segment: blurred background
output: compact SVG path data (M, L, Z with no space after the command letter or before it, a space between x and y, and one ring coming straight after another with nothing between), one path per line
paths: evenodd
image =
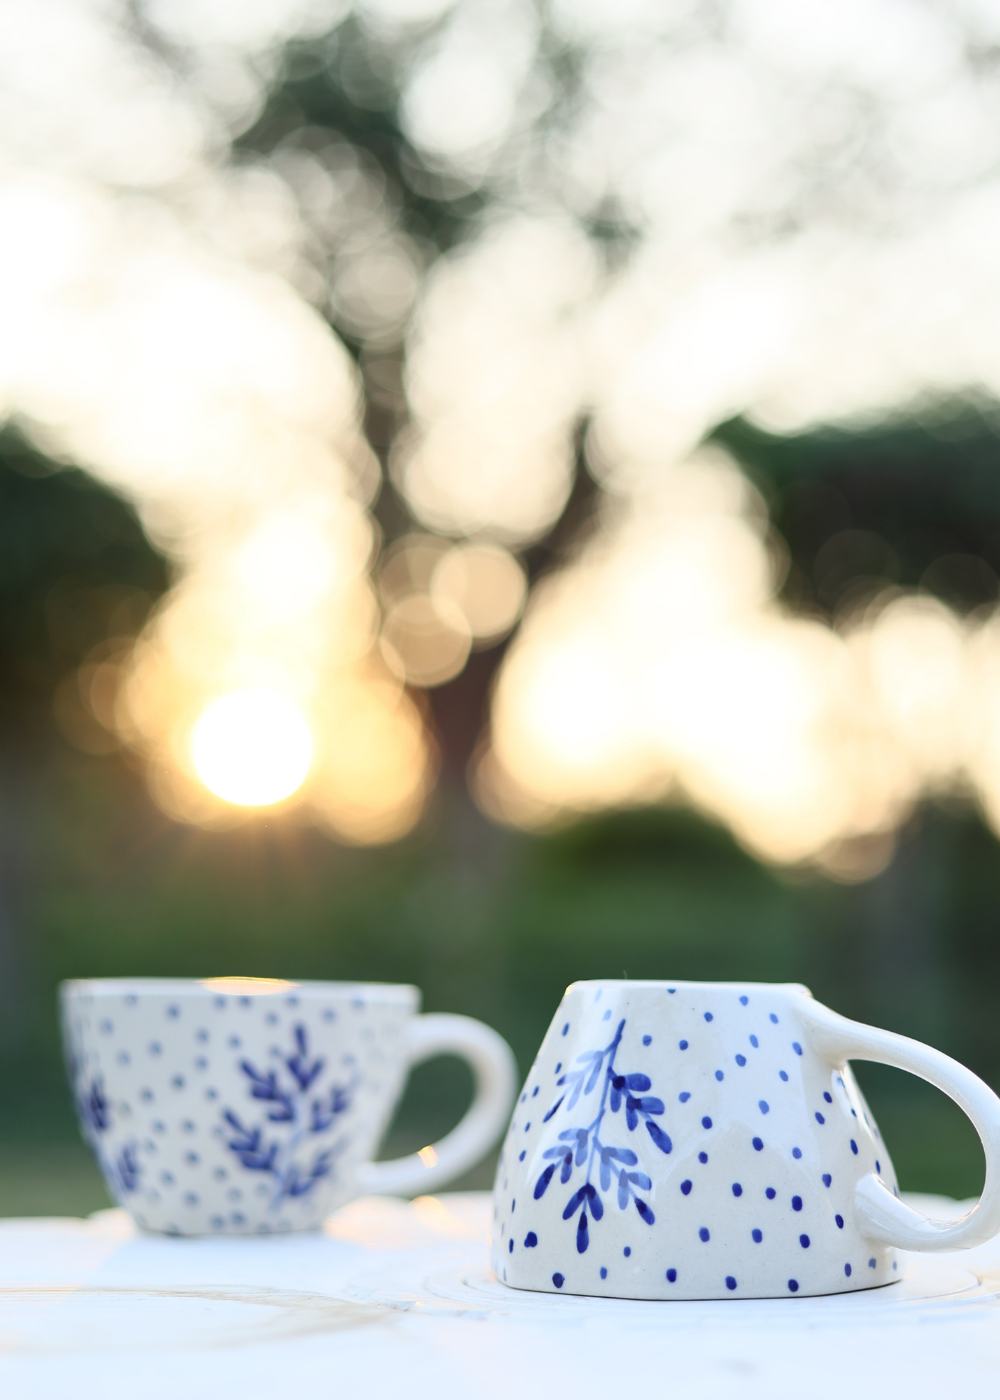
M7 0L0 64L0 1016L0 1213L70 1214L107 1204L63 1083L54 989L67 976L243 975L417 982L427 1008L480 1016L510 1039L525 1073L565 985L580 977L802 980L835 1009L932 1042L1000 1087L1000 13L984 0L420 0ZM979 1141L954 1105L902 1073L859 1067L905 1188L969 1196L983 1180ZM466 1071L442 1060L416 1073L384 1150L412 1151L447 1129L469 1099ZM489 1185L489 1162L463 1184Z

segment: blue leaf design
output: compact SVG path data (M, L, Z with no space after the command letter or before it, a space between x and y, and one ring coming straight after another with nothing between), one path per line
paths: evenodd
M574 1126L558 1132L559 1146L548 1147L542 1155L550 1162L535 1183L534 1198L541 1199L559 1166L561 1184L569 1184L575 1169L586 1168L583 1182L572 1192L563 1209L563 1220L577 1217L577 1252L584 1253L589 1245L591 1222L601 1222L606 1209L602 1194L615 1189L620 1210L626 1210L632 1200L641 1218L651 1226L656 1221L652 1209L637 1193L652 1190L650 1175L638 1168L639 1156L633 1149L601 1142L601 1126L609 1109L614 1115L624 1106L626 1127L632 1133L642 1119L654 1144L664 1154L672 1151L670 1136L652 1119L665 1113L664 1100L647 1092L653 1087L649 1075L640 1072L616 1073L615 1062L626 1022L621 1019L612 1042L603 1048L576 1056L579 1068L563 1073L556 1086L564 1090L541 1120L547 1123L561 1108L568 1114L604 1080L596 1116L587 1126ZM590 1180L596 1165L598 1186Z
M668 1154L672 1151L672 1143L670 1137L655 1123L647 1119L646 1124L647 1131L655 1144L663 1153Z
M554 1163L543 1171L536 1184L534 1191L534 1199L540 1199L544 1194L547 1188L550 1183L555 1170L555 1165Z

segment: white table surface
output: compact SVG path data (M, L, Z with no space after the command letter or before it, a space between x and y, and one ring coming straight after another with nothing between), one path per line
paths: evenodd
M0 1221L0 1395L5 1400L202 1400L289 1400L293 1396L369 1400L470 1400L475 1397L632 1400L633 1396L803 1400L1000 1395L1000 1240L967 1252L935 1256L901 1255L902 1281L881 1289L824 1298L706 1302L630 1302L514 1292L495 1282L487 1264L488 1195L479 1193L416 1200L363 1199L330 1218L322 1233L262 1239L177 1239L141 1234L119 1210L89 1218ZM942 1198L908 1197L929 1213L954 1217L963 1208Z

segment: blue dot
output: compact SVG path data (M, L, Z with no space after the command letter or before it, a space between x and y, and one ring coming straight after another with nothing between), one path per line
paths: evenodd
M849 1262L844 1267L845 1276L850 1277L852 1272L852 1268Z
M703 1151L698 1154L698 1159L701 1164L707 1164L708 1160L708 1154Z
M739 998L740 1003L745 1006L748 1004L748 997L745 995L741 995Z
M624 1257L630 1257L631 1251L630 1247L626 1246L623 1251Z
M561 1289L565 1280L563 1275L557 1272L552 1275L552 1281L557 1289Z
M668 1282L672 1283L676 1281L677 1276L677 1272L675 1268L672 1267L666 1270L666 1278Z
M601 1267L600 1271L600 1275L601 1279L607 1279L607 1272L608 1272L606 1267Z
M702 1226L699 1230L699 1237L702 1242L708 1242L710 1238L710 1233L707 1227Z
M686 1039L679 1042L679 1049L683 1051L688 1048L688 1042Z
M686 1195L690 1194L693 1185L690 1179L687 1179L682 1182L680 1187L682 1194Z
M522 1150L519 1156L518 1161L524 1161L526 1154L526 1150Z
M797 1041L792 1043L792 1047L794 1051L797 1055L802 1056L803 1052L801 1045Z
M823 1097L826 1102L830 1104L833 1102L832 1097L828 1091L824 1091Z
M532 1097L538 1096L540 1086L536 1086L532 1093Z
M869 1268L874 1269L876 1268L876 1258L871 1258L868 1262Z
M791 1203L793 1210L797 1212L802 1210L803 1203L801 1196L792 1196Z
M524 1247L528 1248L532 1248L536 1247L538 1242L537 1235L534 1231L530 1231L526 1236L524 1242Z
M810 1248L810 1237L806 1234L801 1234L799 1237L799 1242L802 1248Z
M565 1038L568 1032L570 1023L566 1023L562 1029L562 1034ZM556 1286L561 1286L561 1282L560 1284Z
M562 1064L560 1061L556 1066L554 1071L557 1075L562 1068Z
M740 1197L743 1193L743 1189L741 1183L733 1183L732 1190L734 1197Z
M513 1253L514 1245L513 1237L509 1241L509 1253Z
M778 1018L776 1014L772 1012L769 1016L770 1021L774 1024L778 1024Z
M609 1020L611 1015L611 1011L609 1007L603 1015L602 1020L605 1021Z
M735 1290L737 1286L736 1279L732 1276L727 1276L725 1280L726 1286L730 1291Z
M792 1150L792 1155L796 1160L801 1159L802 1155L802 1150L798 1147L794 1147Z
M876 1173L881 1176L881 1168L880 1163L877 1158L875 1163L876 1169Z
M642 1040L643 1046L648 1046L652 1041L652 1036L647 1034L643 1036Z
M772 1187L768 1187L765 1192L767 1199L772 1200L776 1197L776 1190Z
M711 1022L713 1019L713 1013L705 1011L704 1018L706 1022Z
M724 1078L724 1073L720 1070L715 1070L715 1076L716 1080L721 1082Z
M531 1122L530 1121L526 1123L524 1130L526 1132L530 1130L531 1126Z
M741 1054L737 1054L735 1057L736 1062L738 1066L743 1067L745 1066L747 1062L745 1056Z
M832 1176L828 1173L824 1173L822 1177L822 1181L825 1187L829 1188L832 1183Z
M858 1148L855 1140L851 1138L850 1143L852 1151L856 1156L858 1153Z
M755 1035L751 1034L749 1038L751 1045L755 1048L759 1048L759 1043L758 1039Z
M755 1243L760 1243L763 1237L762 1232L759 1228L754 1228L751 1233L753 1239Z
M689 1091L682 1091L679 1095L679 1102L684 1103L690 1099L691 1095Z
M712 1128L712 1119L708 1116L704 1116L701 1121L703 1128L707 1130Z
M822 1113L817 1111L814 1115L817 1122L821 1125L825 1124L825 1119Z
M794 1279L788 1279L788 1287L790 1291L794 1293L798 1291L799 1287L798 1282Z
M841 1215L837 1214L835 1217L835 1222L839 1230L844 1228L844 1221Z
M764 1145L762 1140L758 1137L753 1137L752 1144L753 1148L758 1152L762 1150Z
M784 1070L780 1070L779 1075L780 1079L784 1082L788 1082L789 1076Z
M762 1114L767 1114L769 1111L769 1105L766 1100L759 1100L759 1108Z

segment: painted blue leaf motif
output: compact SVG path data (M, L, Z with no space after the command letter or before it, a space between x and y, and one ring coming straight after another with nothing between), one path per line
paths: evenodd
M260 1071L250 1060L242 1060L239 1066L249 1082L250 1098L269 1105L265 1116L268 1124L289 1124L290 1134L284 1141L266 1139L262 1126L246 1125L232 1109L223 1110L223 1122L228 1125L227 1145L245 1169L270 1175L275 1183L271 1206L275 1209L284 1199L305 1197L323 1179L334 1174L336 1156L348 1145L345 1136L314 1156L308 1164L296 1159L299 1148L309 1136L328 1132L351 1107L358 1082L357 1077L348 1084L333 1084L326 1093L310 1098L309 1094L326 1065L322 1057L311 1058L306 1027L299 1025L293 1029L294 1049L282 1062L292 1082L283 1085L276 1070Z
M563 1212L563 1220L569 1219L584 1202L593 1198L596 1194L596 1189L590 1182L585 1182L571 1197Z
M539 1175L533 1192L536 1200L545 1193L559 1165L561 1184L568 1184L575 1169L586 1167L584 1182L570 1195L563 1212L564 1221L578 1214L577 1247L581 1254L588 1248L591 1222L602 1221L605 1207L600 1193L616 1189L620 1209L625 1210L633 1200L640 1218L650 1225L656 1221L653 1212L636 1192L652 1190L650 1175L640 1170L628 1170L638 1166L638 1154L630 1148L601 1141L601 1127L609 1110L614 1115L624 1106L625 1127L632 1132L643 1121L654 1144L664 1154L672 1150L671 1138L651 1119L665 1112L663 1100L646 1092L652 1088L651 1078L645 1073L615 1073L615 1062L626 1022L622 1019L610 1044L601 1049L577 1056L578 1069L566 1072L557 1082L557 1087L567 1086L542 1120L548 1122L561 1108L570 1113L579 1101L603 1084L596 1116L587 1126L566 1128L558 1134L560 1146L548 1148L542 1155L551 1163ZM599 1188L590 1180L596 1166Z
M124 1192L129 1193L134 1192L138 1187L141 1174L141 1167L138 1161L134 1144L126 1144L119 1153L116 1164L118 1180Z
M647 1119L646 1124L647 1131L655 1144L663 1153L668 1154L672 1151L672 1143L670 1138L657 1124L652 1121Z
M555 1170L555 1164L553 1163L544 1170L538 1180L534 1189L534 1199L540 1199L544 1194L547 1188L550 1183Z
M577 1252L581 1254L585 1253L589 1244L589 1235L586 1209L581 1213L578 1225L576 1244Z
M626 1172L623 1168L619 1173L618 1188L618 1204L620 1210L625 1210L631 1198L631 1193L629 1189L628 1177Z

